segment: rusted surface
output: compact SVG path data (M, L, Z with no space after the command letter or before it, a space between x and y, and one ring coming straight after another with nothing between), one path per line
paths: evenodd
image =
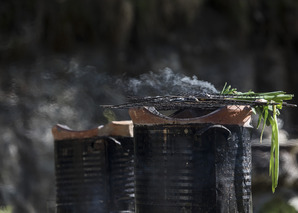
M96 137L98 134L98 128L91 129L89 130L77 131L73 130L68 127L63 125L57 124L52 129L52 133L55 141L56 140L75 139L80 139Z
M232 105L220 108L208 114L199 117L189 118L175 118L166 116L159 113L153 108L141 107L143 108L133 108L129 110L130 116L134 124L141 125L145 125L168 124L180 124L203 123L207 123L227 125L237 125L247 127L251 127L250 123L252 111L250 106L242 106Z
M133 126L132 121L114 121L105 125L99 126L99 127L88 130L84 130L80 131L73 130L68 127L64 125L59 124L55 125L52 129L52 133L55 141L56 140L75 139L79 139L90 138L98 136L116 136L129 137L133 137Z

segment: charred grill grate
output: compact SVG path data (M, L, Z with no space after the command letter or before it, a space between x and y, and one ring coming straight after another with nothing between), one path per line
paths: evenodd
M266 104L275 105L279 103L271 103L262 101L262 96L256 96L230 95L208 94L202 94L200 95L192 95L170 96L148 96L140 98L136 97L128 97L129 101L127 103L116 105L105 105L102 107L121 109L141 107L145 106L150 107L154 107L158 110L168 110L188 108L195 108L206 109L210 110L219 108L224 107L228 105L245 105L253 107L260 105L268 105ZM295 105L284 102L282 106L297 106ZM244 100L249 98L251 100ZM242 98L243 100L238 100Z

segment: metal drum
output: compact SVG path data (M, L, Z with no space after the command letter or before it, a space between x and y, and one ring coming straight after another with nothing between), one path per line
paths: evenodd
M110 174L110 186L111 196L110 211L117 212L134 211L134 160L134 147L133 138L127 137L116 137L112 139L108 137L108 147Z
M205 123L206 117L200 124L200 120L187 120L183 120L179 123L178 119L166 119L159 117L152 117L154 122L150 123L147 110L139 110L129 111L134 123L135 151L135 179L136 213L183 213L216 212L251 212L251 149L250 140L251 136L250 132L251 128L238 125Z
M73 213L77 212L92 213L122 212L134 210L134 150L132 134L132 122L113 122L108 124L94 129L82 131L73 131L57 124L53 129L53 133L55 141L55 157L56 179L56 208L58 213Z
M97 137L92 138L67 140L55 140L55 156L56 178L56 195L57 213L65 213L84 212L88 213L99 212L108 212L108 207L109 187L106 147L106 143L104 139Z

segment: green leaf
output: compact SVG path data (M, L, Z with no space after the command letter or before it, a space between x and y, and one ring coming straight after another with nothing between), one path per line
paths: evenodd
M255 114L257 114L257 112L254 106L252 109L252 112Z
M225 94L226 86L227 86L227 82L225 82L224 86L221 92L221 94Z
M263 116L264 118L263 125L260 137L260 143L262 143L263 134L265 129L266 124L269 112L268 114L268 107L264 107L264 111Z
M258 119L257 128L258 129L262 120L262 117L263 113L259 107L258 107L256 111L259 115Z
M278 131L278 124L277 119L276 106L274 106L273 115L273 119L274 125L272 125L272 140L274 144L275 148L274 152L275 156L274 177L275 175L274 182L274 188L275 188L277 187L278 183L279 165L279 148ZM274 189L273 193L276 190Z

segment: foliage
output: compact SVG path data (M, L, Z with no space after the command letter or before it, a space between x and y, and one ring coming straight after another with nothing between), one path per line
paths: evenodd
M283 212L290 213L297 213L296 209L292 206L290 205L284 200L278 197L277 197L266 203L265 204L260 210L259 212L262 213L285 213Z
M10 206L0 206L0 213L12 213L12 207Z
M116 115L113 111L109 109L105 109L103 112L103 116L107 119L108 122L111 122L117 120Z

